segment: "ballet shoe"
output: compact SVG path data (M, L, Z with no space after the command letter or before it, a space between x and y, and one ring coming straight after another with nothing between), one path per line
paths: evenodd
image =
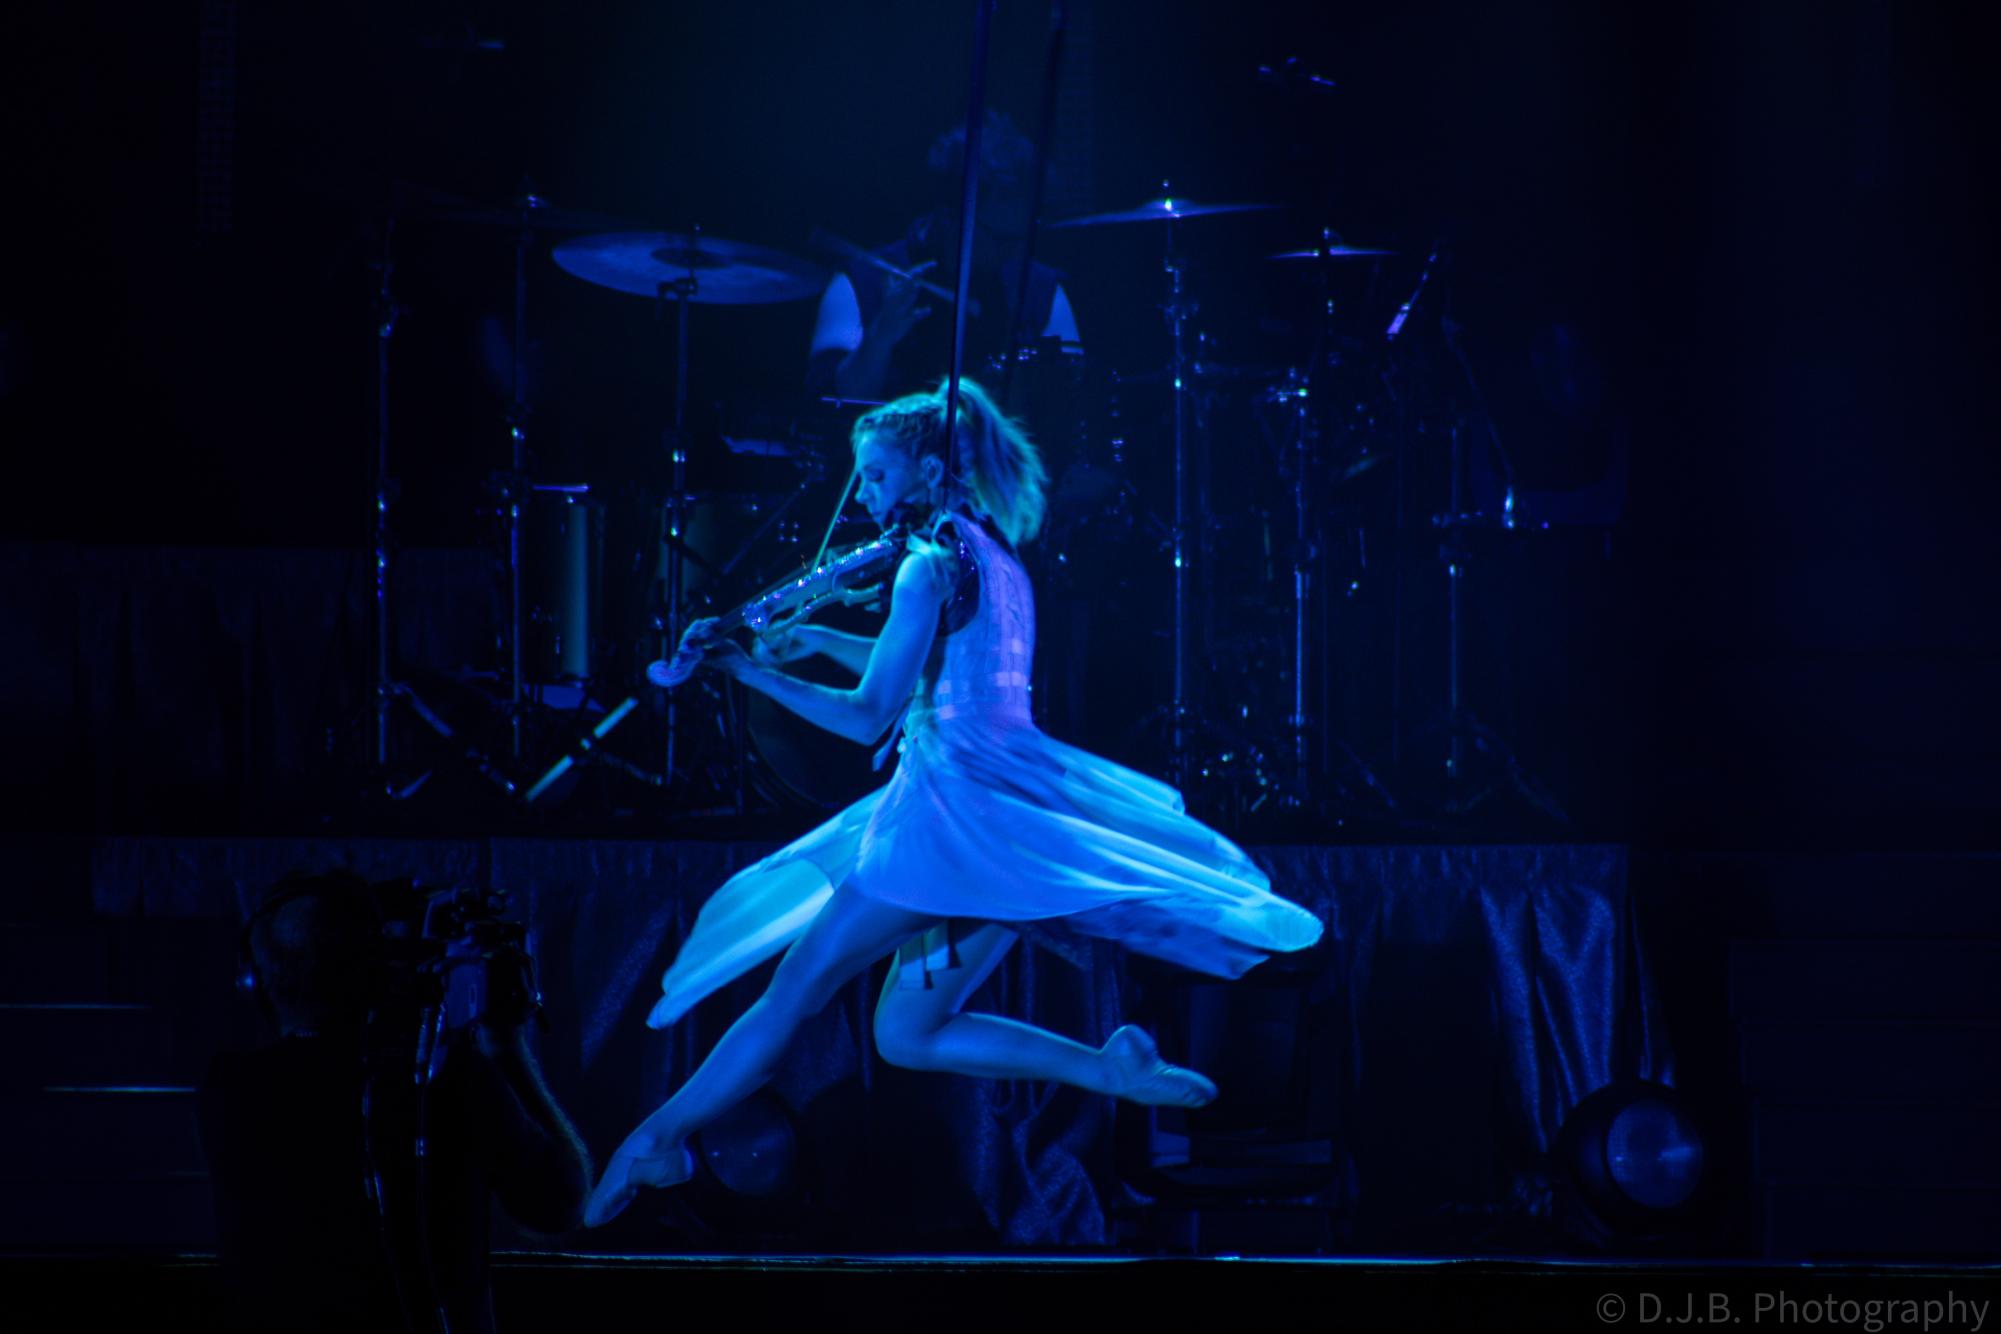
M623 1144L615 1153L585 1205L583 1223L588 1229L603 1226L621 1213L642 1188L664 1188L685 1182L694 1175L695 1163L692 1151L683 1143L678 1154L646 1156L630 1153Z
M1127 1024L1114 1032L1101 1049L1112 1063L1115 1095L1145 1105L1199 1107L1214 1101L1218 1091L1213 1082L1198 1072L1164 1062L1153 1039L1139 1027Z

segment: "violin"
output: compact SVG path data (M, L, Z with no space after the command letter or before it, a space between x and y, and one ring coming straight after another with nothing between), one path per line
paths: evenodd
M829 605L855 605L876 601L881 595L880 575L893 571L905 551L907 532L898 526L874 539L833 553L798 574L776 584L719 617L710 632L679 647L671 658L648 665L647 680L664 688L676 687L691 676L711 647L742 627L759 634L794 623Z

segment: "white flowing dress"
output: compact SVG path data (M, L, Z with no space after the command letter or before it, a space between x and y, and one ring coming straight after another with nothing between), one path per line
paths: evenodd
M1218 976L1234 978L1273 954L1311 947L1323 931L1317 916L1270 891L1268 879L1233 842L1186 814L1181 797L1171 786L1044 735L1031 719L1029 685L1035 616L1029 579L1013 552L978 523L960 517L944 532L958 541L962 592L971 587L972 612L935 647L902 723L898 765L888 783L802 837L732 876L709 898L663 981L664 994L647 1022L658 1029L674 1022L706 996L789 946L842 883L869 897L944 921L1031 924L1045 932L1114 940L1135 951ZM952 966L943 932L920 936L904 954L935 967Z

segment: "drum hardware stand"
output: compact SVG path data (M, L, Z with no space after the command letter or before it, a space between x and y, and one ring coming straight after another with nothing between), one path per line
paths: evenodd
M1293 493L1295 528L1291 565L1293 602L1291 659L1293 695L1285 726L1291 761L1291 790L1281 798L1286 805L1297 808L1307 804L1312 778L1312 759L1309 742L1310 722L1306 706L1306 681L1309 664L1306 620L1312 577L1311 565L1319 554L1310 521L1307 478L1314 429L1311 419L1311 384L1288 375L1288 383L1272 392L1282 401L1288 400L1293 421Z
M1321 238L1322 317L1319 346L1313 354L1309 372L1277 390L1280 400L1290 400L1294 420L1292 497L1294 505L1292 660L1293 686L1292 709L1286 721L1292 761L1292 790L1284 795L1284 804L1296 809L1327 805L1311 801L1315 776L1311 740L1316 728L1306 706L1310 660L1308 619L1314 593L1313 571L1323 552L1314 526L1308 483L1312 475L1313 441L1319 437L1312 410L1316 373L1326 367L1337 346L1334 327L1336 310L1332 292L1332 266L1328 248L1337 238L1323 227ZM1393 814L1398 810L1396 801L1348 741L1335 735L1324 717L1319 728L1324 763L1331 778L1333 753L1337 748L1381 810ZM1318 397L1324 402L1329 396L1324 390Z
M532 804L560 778L578 764L594 757L596 744L611 732L637 705L636 697L628 696L585 734L574 741L568 750L522 794L523 804Z
M396 498L394 484L388 473L390 418L388 402L391 340L402 309L392 296L394 217L384 220L381 255L375 267L378 277L374 308L375 365L375 416L371 509L374 644L371 665L371 762L376 771L385 775L388 767L389 715L393 684L390 672L389 548L390 544L389 511Z
M1175 247L1176 214L1164 216L1165 245L1162 272L1167 276L1168 298L1160 308L1168 323L1171 348L1173 519L1166 538L1173 564L1172 639L1173 643L1171 703L1142 720L1143 729L1164 716L1167 722L1169 779L1177 788L1186 788L1197 774L1193 734L1199 727L1190 705L1189 643L1191 626L1190 598L1193 557L1188 499L1190 479L1191 390L1188 380L1194 365L1188 351L1188 319L1199 310L1199 303L1189 298L1185 285L1186 262ZM1163 181L1163 194L1171 187ZM1241 748L1233 742L1231 752Z
M1169 299L1162 308L1171 334L1172 432L1174 515L1170 538L1174 573L1172 623L1173 646L1172 693L1168 710L1169 732L1169 772L1176 787L1186 786L1189 762L1187 730L1188 570L1186 494L1187 364L1185 348L1185 325L1198 306L1185 298L1184 281L1185 265L1174 247L1175 220L1169 217L1165 224L1165 251L1163 269L1169 280ZM1163 196L1169 194L1169 182L1162 181Z
M520 202L524 223L516 233L513 258L513 335L510 362L510 400L506 416L509 442L509 474L499 489L506 530L508 577L508 721L510 756L518 762L523 753L524 677L522 534L522 497L526 467L526 433L529 410L525 400L524 369L526 326L526 259L533 235L524 215L543 203L535 194L525 192Z
M687 277L658 284L655 300L655 321L660 321L670 298L676 305L675 367L672 422L665 439L671 462L670 492L665 511L665 571L662 608L660 658L670 657L676 649L681 635L685 552L683 538L687 516L686 466L687 462L686 409L688 390L689 304L699 289L694 252L699 249L701 232L698 224L691 229ZM667 693L661 787L672 787L676 774L679 715L677 697L672 691Z
M1410 386L1408 375L1398 376L1400 365L1394 354L1401 334L1423 295L1443 247L1443 241L1434 241L1412 295L1399 306L1383 337L1392 359L1381 371L1381 382L1396 410L1393 529L1396 537L1392 549L1392 620L1390 640L1390 763L1394 769L1401 765L1404 733L1403 678L1402 665L1408 543L1410 439L1413 429L1409 400Z
M1516 752L1465 705L1463 697L1464 616L1465 578L1469 552L1457 534L1480 523L1485 516L1466 512L1464 485L1465 463L1462 442L1462 415L1455 405L1450 428L1450 492L1448 513L1433 516L1432 523L1443 535L1439 552L1446 566L1448 635L1448 704L1446 716L1435 730L1444 730L1447 742L1446 773L1448 792L1443 812L1449 815L1469 814L1488 794L1488 790L1468 793L1467 748L1496 757L1510 786L1531 805L1559 823L1568 824L1570 819L1550 792L1523 767ZM1445 340L1471 393L1475 408L1487 416L1485 401L1458 339L1460 327L1448 317L1440 320ZM1488 429L1506 477L1500 524L1505 531L1515 528L1513 472L1490 416Z
M1314 592L1313 566L1321 557L1320 545L1312 527L1307 482L1314 431L1310 414L1308 385L1300 384L1280 391L1292 399L1295 421L1293 497L1295 508L1293 575L1292 663L1293 682L1292 710L1285 720L1291 759L1291 790L1282 793L1282 804L1292 809L1326 810L1327 802L1312 799L1316 776L1311 741L1318 730L1331 778L1332 752L1338 750L1365 790L1383 812L1395 814L1398 803L1348 741L1334 734L1324 719L1318 728L1307 709L1307 681L1310 664L1308 617ZM1347 796L1347 787L1334 778L1342 796Z
M419 718L440 737L457 745L460 757L471 769L510 797L519 795L517 784L484 753L474 745L463 741L458 732L429 706L412 688L402 683L392 683L389 690L392 695L403 700ZM390 789L390 796L398 800L414 795L428 778L428 773L400 790Z
M402 700L420 720L448 741L460 742L458 735L409 684L395 679L391 669L391 511L400 490L389 472L391 434L389 400L391 342L399 319L406 309L393 299L393 216L384 219L380 258L370 267L377 276L372 327L375 348L375 414L371 486L372 605L373 633L370 691L370 766L383 794L394 802L412 798L431 777L429 772L408 781L390 776L390 715L394 701ZM513 781L474 746L460 745L461 756L473 770L511 796L516 789Z

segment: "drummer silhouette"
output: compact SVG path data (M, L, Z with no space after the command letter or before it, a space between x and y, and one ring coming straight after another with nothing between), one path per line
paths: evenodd
M932 299L915 280L919 277L949 288L955 281L958 210L954 203L920 215L901 238L873 252L881 265L856 261L834 275L822 293L810 347L808 388L850 399L875 401L912 391L940 374L945 358L941 341L949 334L941 318L936 339L913 336L933 313ZM967 365L980 365L1004 355L1030 221L1029 188L1035 148L1001 112L988 111L981 136L979 188L967 328ZM1060 338L1066 350L1082 351L1077 322L1058 270L1032 261L1019 334L1026 341ZM939 178L956 182L964 162L965 132L960 126L935 140L926 163Z

